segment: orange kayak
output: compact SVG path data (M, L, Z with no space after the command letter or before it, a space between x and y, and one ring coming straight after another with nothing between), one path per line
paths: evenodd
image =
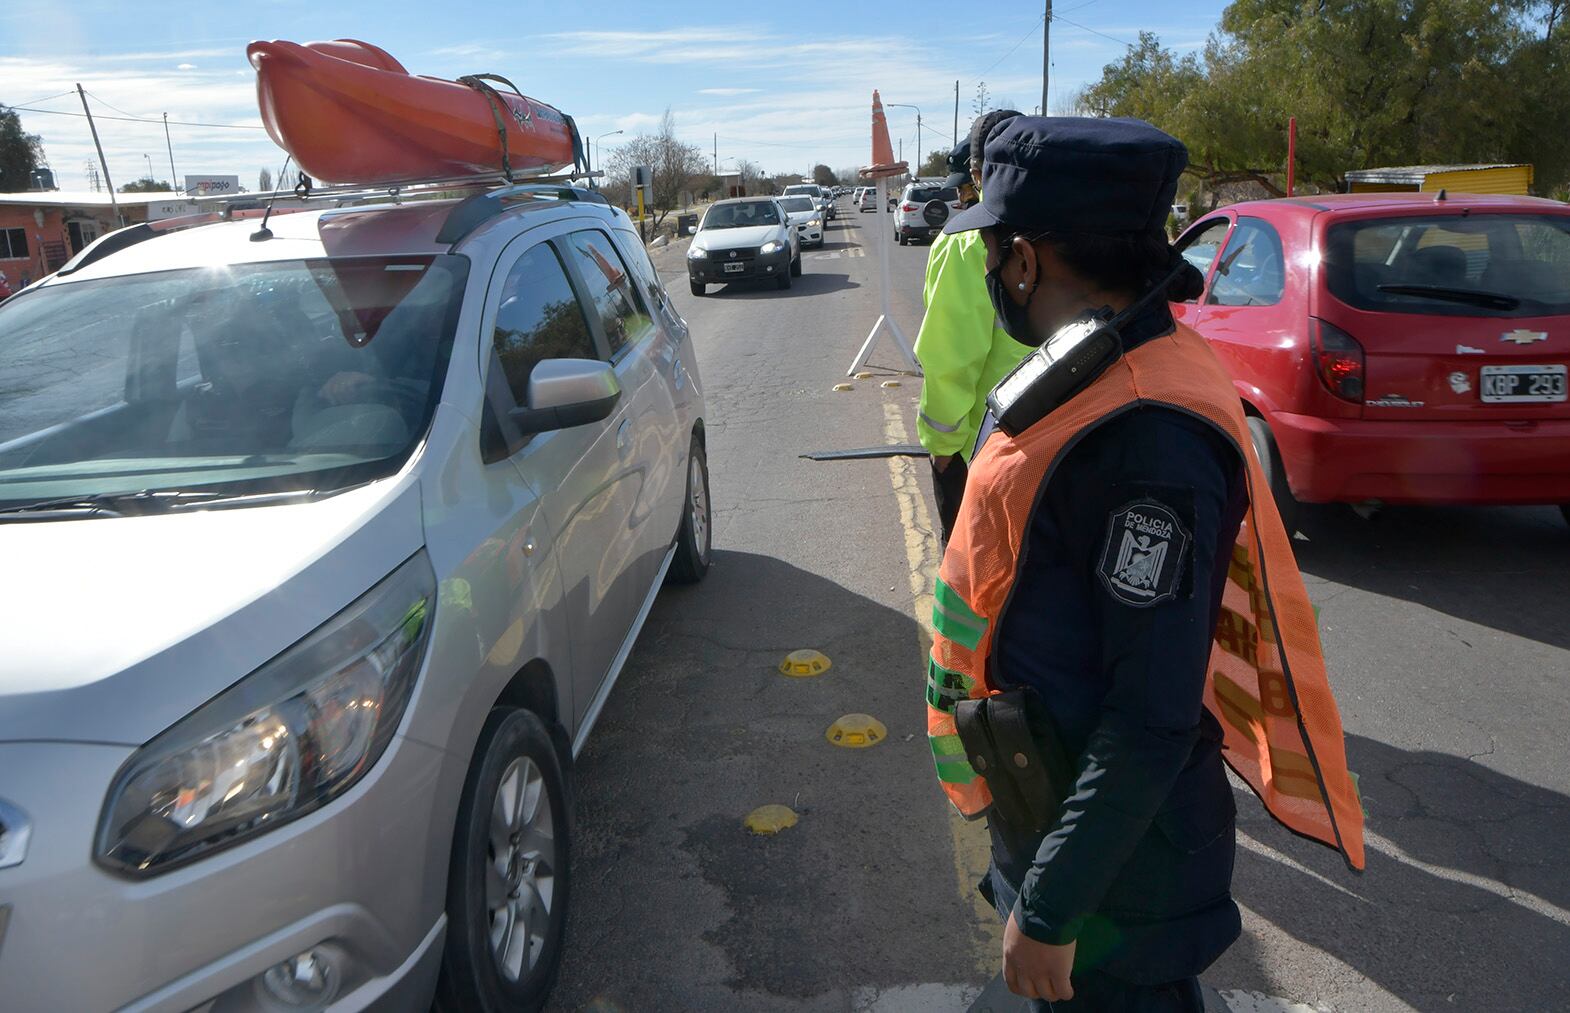
M505 127L505 163L515 175L545 174L574 164L578 146L573 122L556 108L517 94L432 77L411 75L394 57L378 47L354 39L300 44L283 41L255 41L247 47L247 57L257 72L258 101L268 134L312 178L328 182L382 184L500 172L505 166L499 119Z

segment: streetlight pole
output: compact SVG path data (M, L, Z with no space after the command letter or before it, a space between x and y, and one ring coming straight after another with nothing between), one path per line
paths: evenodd
M602 138L610 136L623 134L623 130L619 129L597 136L594 140L593 153L595 166L599 165L598 155L599 143Z
M908 104L887 102L883 104L888 107L901 107L915 109L917 116L916 159L917 165L915 171L910 174L914 178L919 178L921 163L921 142L922 114L918 106Z
M1040 115L1045 116L1049 115L1048 108L1048 86L1050 67L1050 28L1053 16L1053 9L1052 0L1045 0L1045 7L1043 27L1043 70L1042 93Z

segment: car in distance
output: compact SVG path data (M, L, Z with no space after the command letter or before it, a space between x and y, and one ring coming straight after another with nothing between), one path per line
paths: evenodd
M958 190L931 183L913 182L905 186L899 198L894 217L894 237L901 246L916 239L931 239L940 233L950 215L962 210Z
M1177 316L1207 338L1235 379L1257 452L1285 518L1302 502L1557 505L1570 516L1570 411L1565 380L1570 357L1570 205L1528 197L1439 193L1328 195L1239 203L1202 217L1178 240L1183 255L1207 276L1200 298L1172 306Z
M861 190L860 195L857 200L857 205L860 212L877 212L877 189L874 187L866 187Z
M244 1010L400 1008L539 1009L557 972L571 891L571 761L595 722L662 582L701 578L711 551L703 399L692 343L625 215L588 191L524 185L451 200L347 207L227 222L157 234L143 225L105 235L55 274L0 305L0 542L9 574L0 652L0 891L8 917L0 963L0 1005L8 1012L117 1009Z
M824 223L818 202L813 198L804 194L779 197L779 203L786 213L792 225L796 230L802 246L822 246L824 242Z
M772 197L722 199L709 207L688 249L687 260L690 288L693 295L704 296L707 284L757 279L773 279L779 289L790 289L792 277L801 275L801 239L778 200Z

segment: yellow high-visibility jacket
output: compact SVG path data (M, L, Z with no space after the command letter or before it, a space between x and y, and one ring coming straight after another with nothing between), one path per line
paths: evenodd
M1015 341L998 325L985 285L986 249L979 230L938 236L930 249L923 292L926 310L914 350L924 374L917 430L921 444L934 456L960 455L968 461L985 414L987 394L1032 348Z

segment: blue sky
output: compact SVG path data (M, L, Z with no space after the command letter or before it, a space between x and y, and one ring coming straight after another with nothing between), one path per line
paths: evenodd
M252 189L262 166L277 172L283 156L259 128L252 72L242 53L250 39L361 38L389 50L413 73L447 77L487 71L510 77L525 93L572 113L587 137L623 129L602 142L602 155L628 136L651 129L669 106L680 135L712 155L716 132L721 165L745 157L774 172L864 164L869 155L869 94L877 87L886 103L913 103L924 112L923 152L952 143L955 80L960 82L960 130L970 120L977 83L985 80L994 102L1030 111L1040 102L1041 5L1030 2L980 2L958 7L920 0L889 6L810 2L741 6L736 16L717 15L726 5L605 2L592 5L496 4L482 15L471 5L354 0L248 0L237 4L176 8L167 16L144 4L15 0L0 8L0 103L80 114L72 87L79 80L94 99L94 113L226 125L230 128L172 127L178 173L235 173ZM1200 47L1225 5L1218 0L1181 5L1153 0L1056 0L1051 103L1055 107L1122 53L1140 30L1156 31L1165 43L1183 50ZM160 180L171 174L161 126L104 119L98 127L116 183L154 172ZM84 188L92 143L82 118L23 111L23 128L40 135L63 188ZM913 110L889 108L891 133L913 160L917 133Z

